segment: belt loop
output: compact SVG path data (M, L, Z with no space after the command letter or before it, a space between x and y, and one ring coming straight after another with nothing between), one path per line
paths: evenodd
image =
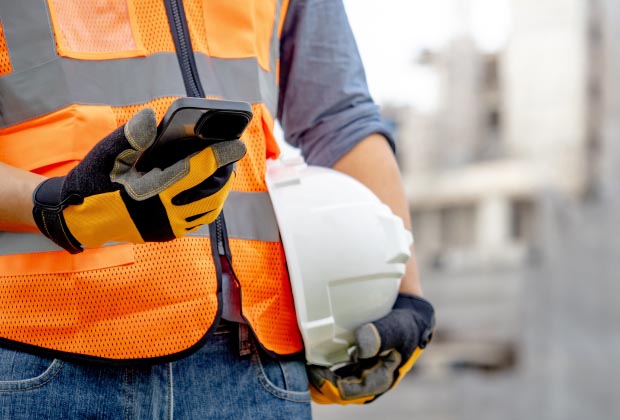
M242 357L250 355L252 351L251 346L251 342L249 329L246 324L239 324L238 332L239 336L239 355Z

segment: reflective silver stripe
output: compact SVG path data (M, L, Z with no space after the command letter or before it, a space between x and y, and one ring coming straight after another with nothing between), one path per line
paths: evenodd
M270 72L273 76L275 82L276 69L280 53L280 41L278 32L281 20L285 18L285 16L281 16L282 10L282 0L277 0L276 7L275 15L274 24L272 31L270 46Z
M224 212L228 234L228 236L232 238L264 241L267 242L279 242L280 238L278 225L270 198L268 192L259 192L253 193L232 191L224 204Z
M224 206L224 212L228 234L229 238L253 240L268 242L276 242L280 241L278 225L268 193L264 192L251 193L234 191L229 194ZM208 226L205 226L190 235L195 236L209 236Z
M28 233L0 232L0 255L9 255L40 252L59 251L63 249L58 246L42 234Z
M279 230L268 193L246 193L232 191L225 203L224 210L229 238L274 242L279 241ZM63 250L42 234L28 233L0 232L0 256L27 253L58 251ZM208 225L189 235L193 236L209 236ZM112 245L117 243L108 243Z
M57 56L45 0L34 2L4 2L0 12L13 69L12 73L0 77L0 129L51 113L72 104L124 106L144 103L156 98L170 96L185 96L186 92L175 53L158 53L145 57L111 60L79 60ZM278 90L275 72L279 51L279 42L277 38L278 19L274 19L274 33L271 46L271 73L260 67L256 58L228 59L209 57L201 53L196 54L198 70L208 95L231 100L241 100L252 103L264 103L274 117L277 110ZM32 3L36 3L36 7L30 7Z
M0 78L0 127L9 126L56 111L71 104L124 106L144 103L159 97L186 95L176 56L170 53L161 53L142 58L114 60L88 61L58 58L43 65L17 73L12 73ZM210 58L198 60L198 70L203 72L207 94L231 100L241 100L252 103L264 102L275 115L277 104L277 90L272 75L261 69L256 59L227 60ZM212 83L215 76L209 76L214 71L218 74L228 74L225 84ZM207 66L211 68L209 72L201 69Z
M269 73L261 68L256 58L234 59L223 59L210 57L198 52L195 56L200 77L206 95L220 97L230 100L239 100L251 103L263 102L274 116L277 110L278 90L275 78L275 73Z
M54 35L51 26L47 4L46 0L37 0L35 1L3 1L0 12L6 44L9 48L9 55L14 73L49 62L57 57Z
M56 111L73 103L94 105L103 104L119 106L143 103L157 97L170 96L184 96L185 91L175 54L159 54L142 59L135 59L100 61L86 61L58 58L43 65L17 73L12 73L0 78L0 126L5 127Z

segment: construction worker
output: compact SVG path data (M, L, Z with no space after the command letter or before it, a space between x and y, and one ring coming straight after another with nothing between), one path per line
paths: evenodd
M276 116L289 142L299 147L309 163L336 168L362 181L409 224L407 206L394 156L392 138L368 92L360 60L341 1L285 0L253 2L154 0L110 0L97 2L62 0L22 2L0 1L0 303L0 415L6 419L59 418L310 418L310 387L317 402L370 402L397 384L430 338L434 309L422 296L414 258L410 260L395 307L385 318L361 327L357 333L359 363L337 372L304 363L283 250L276 229L264 221L271 210L264 180L266 160L280 153L272 133ZM155 140L157 124L176 97L207 97L252 103L253 118L240 140L231 139L178 159L172 166L140 174L134 163Z

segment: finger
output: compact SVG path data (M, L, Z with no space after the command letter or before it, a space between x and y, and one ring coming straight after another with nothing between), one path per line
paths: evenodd
M244 157L246 153L246 147L242 141L238 140L232 140L217 143L209 147L212 149L212 150L216 160L218 168L229 164L237 161Z
M218 168L214 173L199 184L180 193L172 199L172 204L179 206L192 203L204 198L212 196L221 190L232 179L234 179L234 173L233 166Z
M325 367L312 365L313 366L309 366L307 370L310 383L320 390L326 381L329 382L335 383L337 379L336 375L328 368Z
M313 402L320 404L339 404L343 405L356 404L363 404L373 399L375 396L368 396L356 398L344 398L338 386L339 376L334 374L330 369L317 366L310 366L308 369L308 375L310 382L310 390Z
M337 381L340 393L343 399L348 400L372 396L377 396L389 390L394 382L394 373L402 361L401 355L397 351L393 350L384 356L378 357L375 365L362 371L360 377L352 376L341 378Z
M145 173L139 173L134 167L125 180L121 178L113 180L125 185L128 194L136 200L141 201L161 193L162 199L169 202L182 193L200 185L211 177L217 169L217 159L212 148L209 147L187 158L181 160L163 169L156 167Z
M113 175L113 181L118 182L124 185L129 195L134 199L140 201L161 193L164 199L170 201L177 197L175 204L182 204L194 201L201 195L205 195L203 190L212 184L210 178L220 167L233 162L244 156L246 149L241 141L235 140L215 144L185 159L180 160L164 169L154 168L146 173L140 173L134 168L125 172L119 171ZM218 180L216 190L220 189L222 184ZM182 194L191 191L186 195Z
M326 368L312 366L308 370L308 375L312 385L325 396L331 400L338 399L340 403L362 403L370 401L391 388L395 377L394 373L402 361L402 356L394 350L383 356L376 358L374 363L363 369L356 370L351 368L346 369L347 375L338 375L341 371L334 372Z
M381 349L381 338L376 326L372 323L368 323L358 328L355 332L355 340L356 342L355 357L362 359L367 359L378 355Z
M149 108L144 108L128 121L124 129L124 133L127 140L136 151L143 151L149 147L155 140L157 131L157 123L155 114L153 110Z
M406 344L416 347L420 336L419 327L409 309L394 309L386 316L378 320L373 322L378 332L381 341L379 353L391 349L399 349Z
M167 210L170 222L174 232L177 237L183 236L188 233L195 230L201 226L213 222L221 212L223 208L225 198L231 189L234 178L233 176L219 191L212 195L183 206L169 205L166 201L162 201Z

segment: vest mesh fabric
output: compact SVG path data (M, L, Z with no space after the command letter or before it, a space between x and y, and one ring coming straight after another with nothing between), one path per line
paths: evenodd
M4 35L4 30L0 21L0 76L7 74L12 72L12 67L9 54Z
M193 345L204 335L214 320L217 312L217 283L203 281L201 274L214 271L209 239L191 237L163 243L152 243L134 246L134 263L73 273L21 275L3 278L3 286L0 290L4 322L0 324L0 336L25 343L61 351L118 359L153 357L175 353ZM158 328L143 328L147 324Z

